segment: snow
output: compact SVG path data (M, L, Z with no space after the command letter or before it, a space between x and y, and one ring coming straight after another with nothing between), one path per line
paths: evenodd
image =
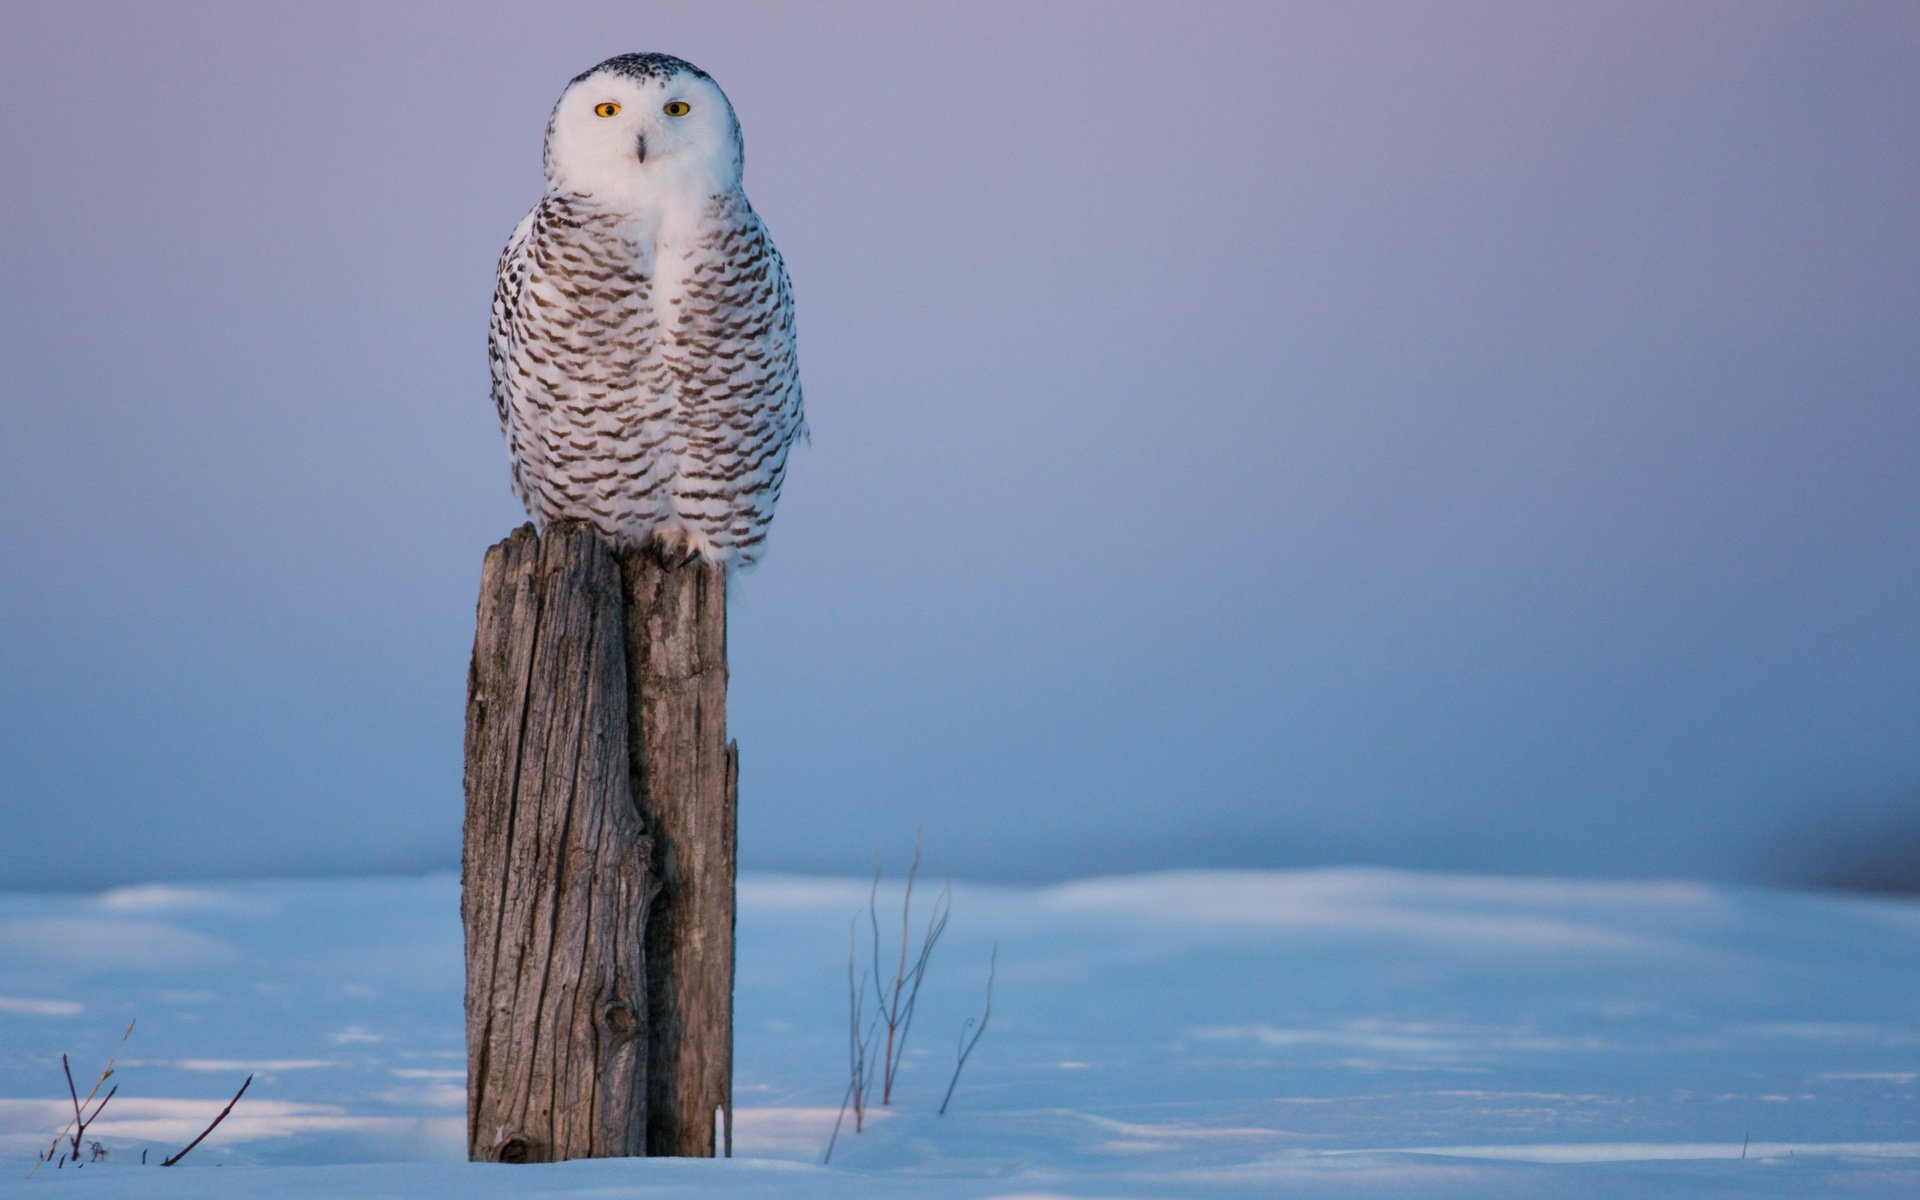
M1047 888L956 887L952 925L935 954L894 1103L820 1163L845 1085L846 971L851 929L865 948L865 881L750 876L740 888L736 1157L728 1161L618 1160L520 1168L466 1164L458 882L448 877L147 886L92 895L0 894L0 1198L80 1187L88 1197L567 1197L629 1196L1031 1198L1048 1197L1639 1197L1920 1195L1920 903L1727 887L1340 871L1200 872L1085 881ZM70 1113L58 1057L65 1051L84 1093L110 1056L121 1091L89 1132L111 1151L107 1162L27 1173ZM999 951L992 1020L944 1117L936 1114L964 1019L979 1012L993 947ZM256 1081L222 1127L176 1169L139 1165L179 1149L215 1115L249 1072ZM883 890L881 917L898 919L898 890Z

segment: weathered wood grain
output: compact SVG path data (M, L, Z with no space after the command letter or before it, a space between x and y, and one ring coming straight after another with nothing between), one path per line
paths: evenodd
M730 1152L737 748L726 737L726 570L699 562L664 567L651 552L629 551L619 558L626 594L628 673L633 682L628 742L642 811L654 840L654 868L662 886L647 928L646 967L649 979L648 1154L704 1157Z
M470 1157L479 1161L537 1161L646 1154L713 1155L717 1113L730 1144L736 752L726 738L725 571L700 564L663 566L649 554L617 554L583 525L557 522L540 535L525 525L485 556L468 693L462 910L466 933Z

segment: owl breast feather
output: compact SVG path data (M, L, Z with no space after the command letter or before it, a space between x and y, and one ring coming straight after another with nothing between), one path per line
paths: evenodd
M748 566L757 558L782 484L787 453L804 428L795 347L791 288L778 253L744 196L713 196L691 221L645 223L595 208L583 197L549 196L518 228L501 259L491 338L494 397L508 445L516 491L537 523L574 518L590 523L621 545L682 544L714 561Z

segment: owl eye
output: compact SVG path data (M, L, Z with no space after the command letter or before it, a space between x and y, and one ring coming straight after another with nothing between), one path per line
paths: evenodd
M673 117L686 116L690 111L690 105L683 101L676 100L667 103L663 109L666 114Z
M610 118L618 114L621 110L621 106L613 102L603 102L595 106L594 111L597 116L604 118Z

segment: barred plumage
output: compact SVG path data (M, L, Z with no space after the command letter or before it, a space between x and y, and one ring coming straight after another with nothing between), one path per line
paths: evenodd
M795 348L793 297L784 264L740 185L741 141L731 105L706 73L670 55L628 55L609 60L573 80L554 109L545 143L547 194L515 230L499 262L490 340L493 395L510 453L515 490L538 524L567 517L588 521L622 546L660 542L670 551L745 566L757 558L781 488L788 450L804 430Z

